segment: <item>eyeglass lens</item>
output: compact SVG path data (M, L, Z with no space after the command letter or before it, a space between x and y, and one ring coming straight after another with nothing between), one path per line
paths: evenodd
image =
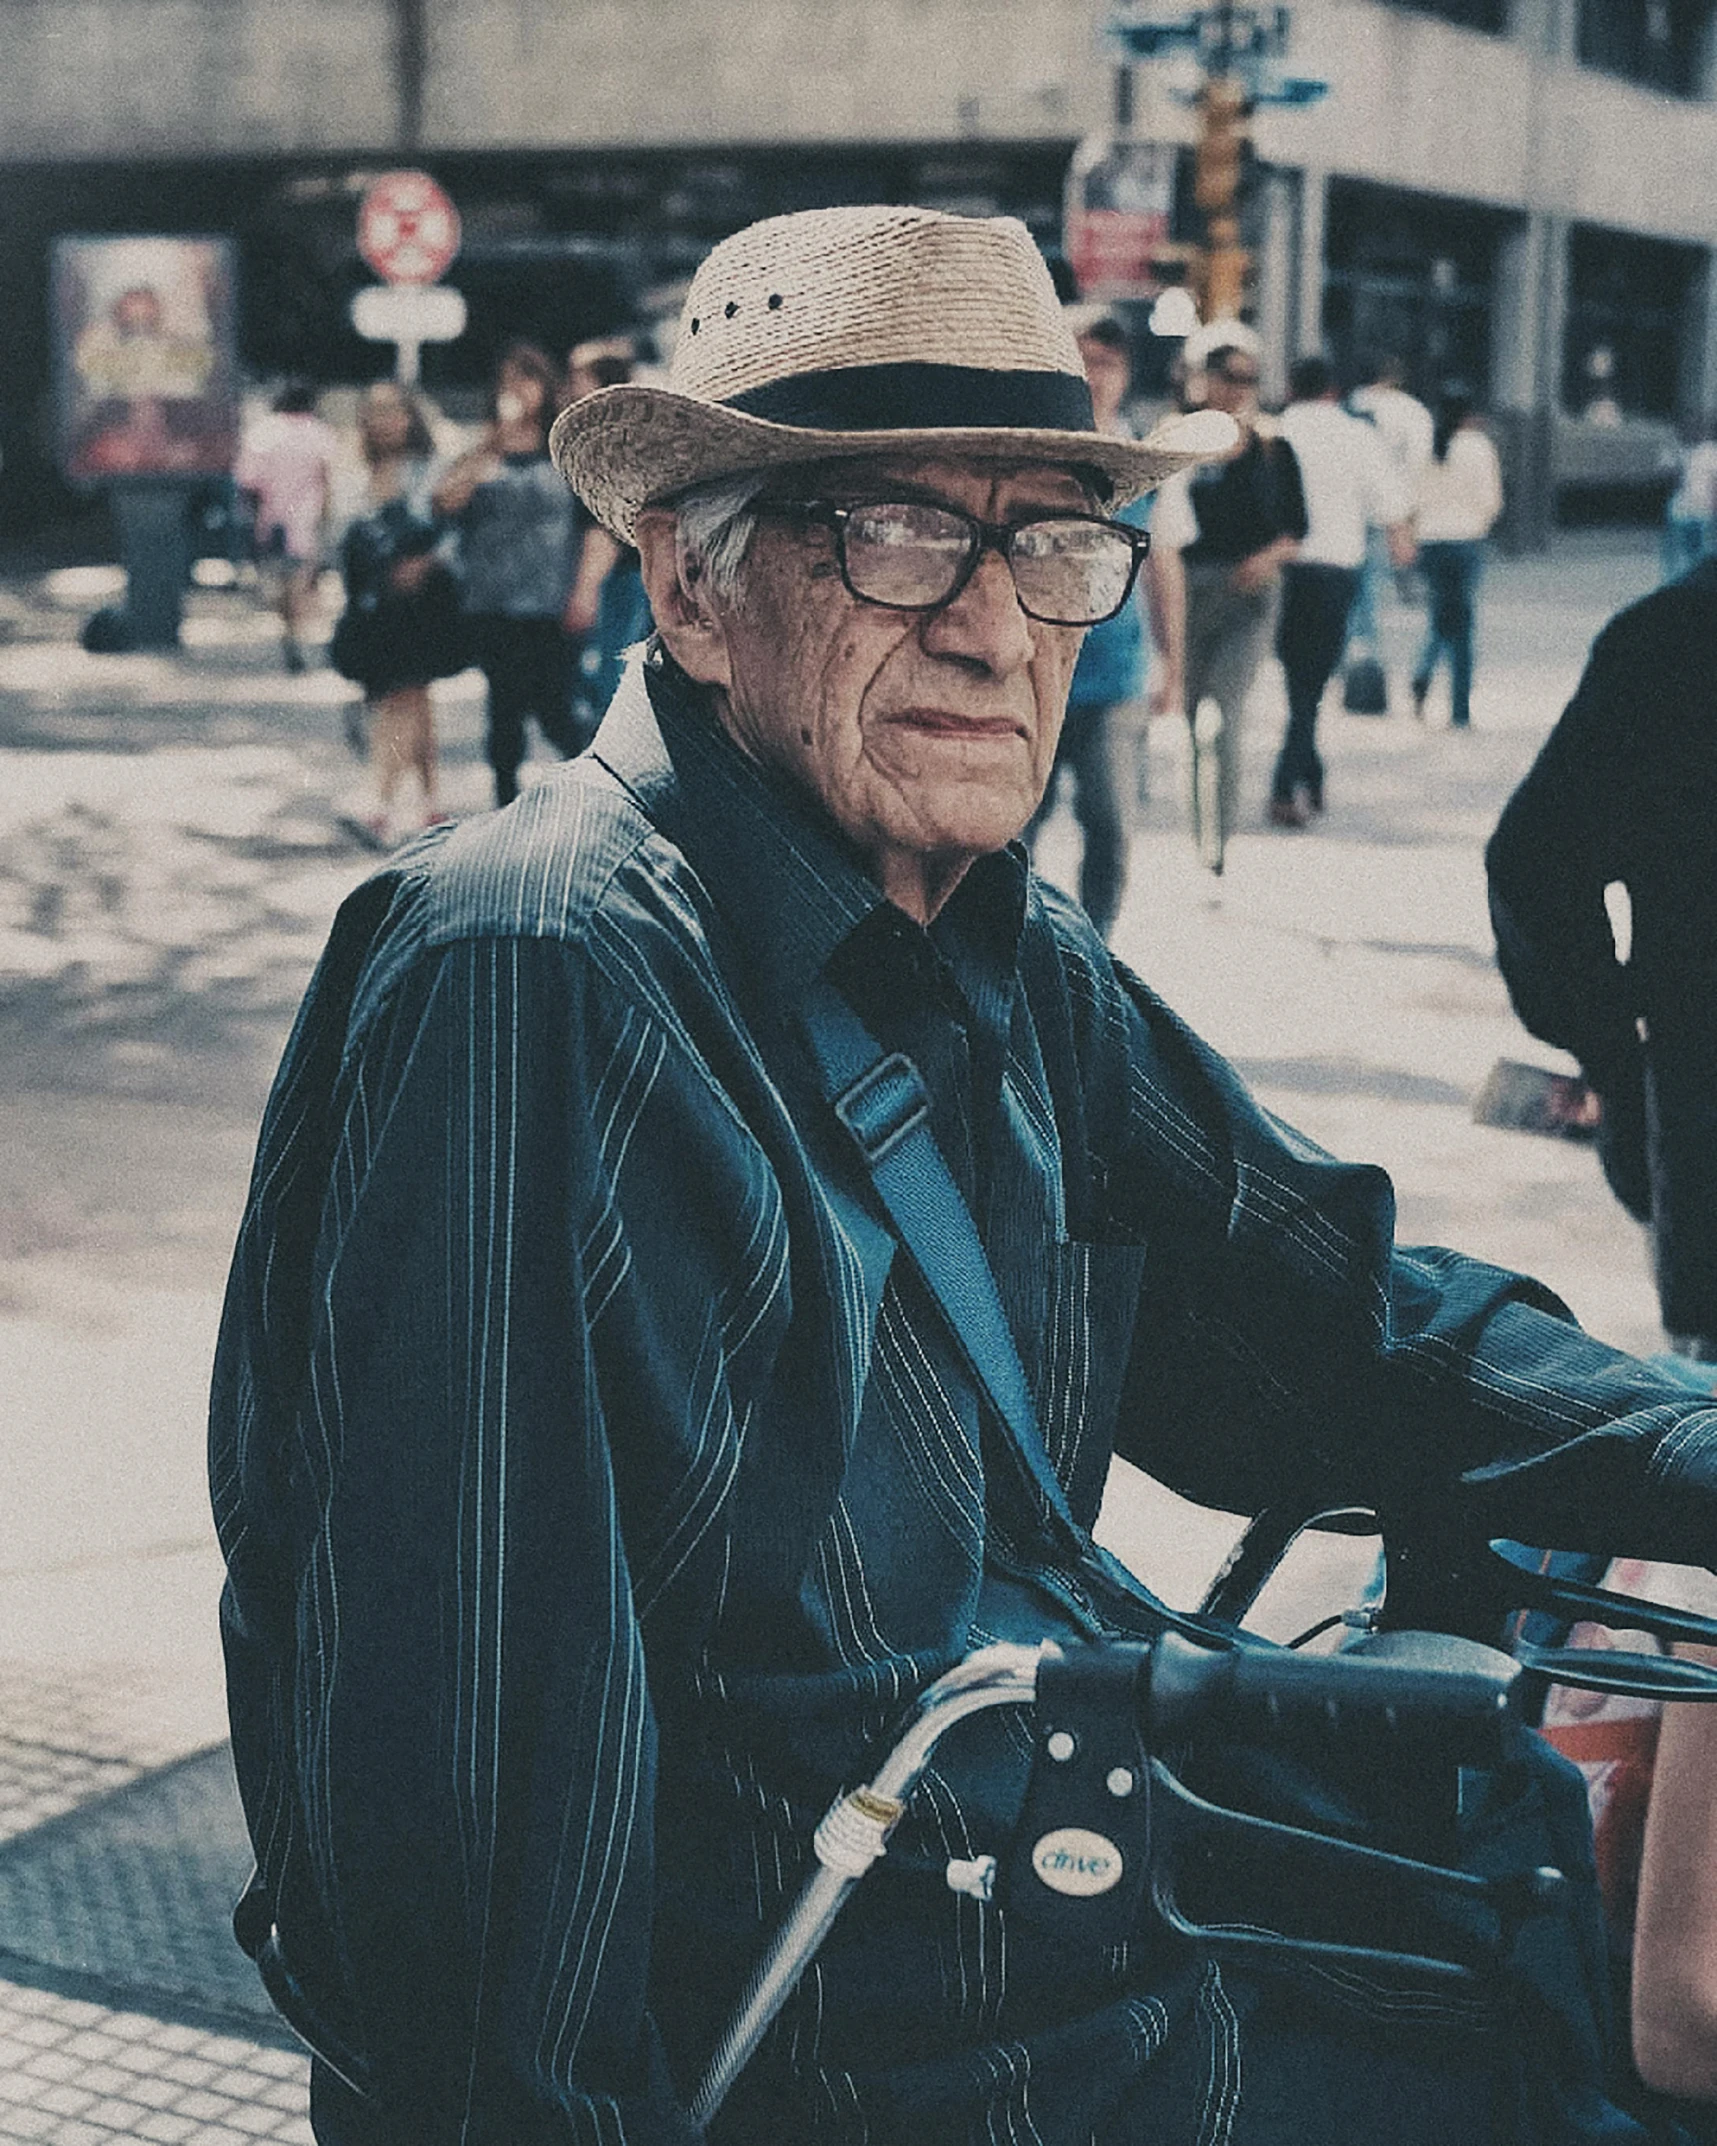
M980 525L948 509L910 501L850 507L841 518L842 549L849 587L863 600L899 609L930 608L951 598L965 577L983 539ZM1020 523L1009 530L1006 553L1021 606L1030 615L1046 623L1091 624L1114 613L1126 599L1135 569L1136 548L1128 533L1100 520L1069 516Z

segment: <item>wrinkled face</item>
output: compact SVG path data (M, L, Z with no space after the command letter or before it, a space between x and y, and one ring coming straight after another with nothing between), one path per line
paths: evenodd
M974 857L1001 847L1022 831L1041 798L1052 764L1083 628L1038 623L1021 610L1006 560L988 550L956 599L938 611L910 614L860 602L842 584L831 531L764 514L745 561L739 599L722 609L727 724L743 748L813 792L892 892L902 873L948 889ZM1066 468L892 461L835 466L816 493L838 502L911 496L958 508L994 524L1026 518L1036 509L1091 509L1091 494Z

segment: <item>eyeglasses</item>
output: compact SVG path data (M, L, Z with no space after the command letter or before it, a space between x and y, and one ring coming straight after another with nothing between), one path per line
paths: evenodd
M1039 512L1016 522L988 523L955 508L920 501L898 500L848 504L764 500L759 508L829 528L844 585L855 600L899 611L933 611L951 604L969 583L985 550L997 550L1008 564L1021 610L1040 623L1087 627L1117 615L1125 605L1149 545L1148 535L1125 524L1074 511Z

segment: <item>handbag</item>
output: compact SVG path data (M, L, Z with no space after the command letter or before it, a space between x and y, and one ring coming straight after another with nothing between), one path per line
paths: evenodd
M1348 663L1343 676L1342 707L1348 713L1379 716L1388 714L1388 697L1386 676L1381 662L1375 656L1361 656Z

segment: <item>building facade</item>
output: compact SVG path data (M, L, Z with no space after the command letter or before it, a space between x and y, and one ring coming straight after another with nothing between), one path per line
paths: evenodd
M352 336L345 307L367 275L355 252L355 204L369 175L405 162L431 168L461 206L466 248L449 276L471 305L467 337L425 356L430 387L471 388L496 343L523 332L556 346L663 307L708 243L755 214L838 199L906 199L1024 216L1047 248L1059 241L1064 178L1079 139L1114 124L1119 52L1105 36L1109 0L430 0L0 0L0 442L15 509L47 463L49 364L45 261L53 237L72 231L223 231L239 240L242 354L252 375L356 380L383 368L387 353ZM1246 202L1253 314L1266 332L1275 385L1292 354L1323 345L1351 370L1386 347L1406 355L1421 386L1458 374L1489 404L1511 468L1515 536L1532 542L1553 515L1659 495L1676 432L1717 411L1717 137L1712 0L1296 0L1294 70L1329 84L1317 105L1259 111ZM1132 127L1188 147L1194 120L1155 66L1132 74ZM1175 229L1197 234L1184 154Z

